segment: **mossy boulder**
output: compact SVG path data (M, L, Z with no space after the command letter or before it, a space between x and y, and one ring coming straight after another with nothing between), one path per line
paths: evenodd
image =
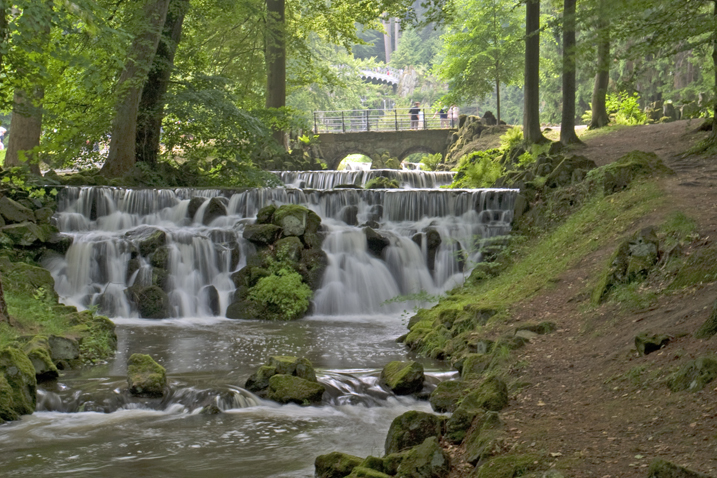
M345 478L390 478L390 476L380 471L371 468L367 468L362 466L359 466L354 468L350 474Z
M0 419L8 421L17 419L20 415L31 414L35 411L36 405L37 382L34 366L25 353L15 347L8 347L0 351L0 376L4 382L0 383Z
M363 459L359 457L339 452L334 452L327 454L318 456L315 460L315 478L343 478L350 474L354 468L358 467L362 463Z
M227 318L238 320L252 320L261 319L262 307L254 301L243 299L244 300L233 301L227 308L225 314Z
M509 401L507 385L503 380L495 376L493 376L482 382L477 391L471 393L471 395L475 394L476 403L483 408L490 411L499 411L506 407Z
M272 219L273 224L282 228L284 236L302 236L306 233L314 233L318 232L320 226L321 220L319 216L308 208L298 205L283 205L274 212Z
M171 317L171 312L168 295L157 284L146 287L133 286L127 290L131 301L135 303L139 311L140 317L150 319L159 319Z
M576 171L583 171L583 178L587 172L597 168L596 162L582 156L565 157L547 176L545 183L545 187L552 188L563 187L571 185Z
M205 210L204 209L203 224L208 225L216 219L216 218L227 215L227 210L225 202L226 198L214 197L209 200L209 202Z
M717 360L713 357L702 357L689 362L684 366L669 380L668 385L673 392L686 391L696 392L701 390L709 383L717 377Z
M304 246L299 237L293 236L288 236L276 241L274 247L278 259L295 262L299 262L301 259Z
M710 247L699 248L688 257L684 265L681 267L672 283L669 285L669 289L680 289L706 283L717 281L717 247L714 246Z
M656 334L650 335L647 333L641 333L635 337L635 345L640 355L647 355L659 350L667 345L670 341L670 336L662 334Z
M486 411L481 405L476 394L470 394L463 399L458 407L447 421L446 426L445 438L449 441L455 444L459 444L463 441L472 425L475 422L485 415Z
M292 356L272 356L270 358L269 365L275 368L278 374L283 374L295 376L314 382L317 382L315 371L310 361L306 358L299 358Z
M418 445L422 443L429 437L441 437L445 421L445 417L418 411L409 411L395 418L390 425L385 442L385 452L387 455L400 452Z
M364 227L362 230L366 238L368 249L373 255L380 258L384 249L390 245L390 240L386 237L380 234L370 227Z
M132 395L144 397L160 397L164 395L167 384L166 370L148 355L135 353L131 355L128 361L127 377L130 392Z
M601 185L605 195L612 194L623 190L629 186L634 180L641 177L662 176L674 174L674 171L667 167L655 153L648 153L640 151L632 151L610 164L597 169L588 174L587 179L588 183Z
M276 367L268 365L263 365L246 380L245 388L250 391L255 393L265 391L269 386L269 379L277 373Z
M450 470L450 458L448 454L439 444L437 437L429 437L419 445L409 451L404 458L398 468L398 476L405 478L443 478L447 476Z
M20 223L28 221L35 221L35 217L33 212L30 208L26 207L10 198L6 196L0 197L0 215L7 224Z
M365 184L364 189L399 189L400 186L397 180L381 176L376 178L372 179Z
M272 220L274 214L277 208L273 205L269 205L260 209L257 214L256 221L257 224L270 224Z
M49 380L59 377L59 373L50 353L50 345L47 337L41 336L35 336L23 346L23 351L30 360L35 370L35 374L38 381Z
M505 426L497 412L487 412L475 419L471 428L463 441L463 445L465 449L465 457L466 461L474 465L479 462L493 456L501 450L506 434L504 430Z
M492 361L492 356L488 354L471 353L466 355L462 362L461 373L461 378L464 380L474 379L480 377L483 373L489 369Z
M461 381L451 380L449 381L444 381L438 384L429 397L429 401L433 410L438 413L453 412L457 409L461 400L467 393L466 391L467 387L465 383Z
M271 224L254 224L244 226L243 237L247 240L261 246L266 246L273 243L282 231L281 227Z
M168 269L171 253L169 247L165 246L159 246L150 256L150 264L153 268Z
M712 478L710 475L690 470L684 467L680 466L668 461L657 459L652 462L648 470L647 478Z
M391 390L394 393L398 395L405 395L418 392L422 389L424 380L425 379L423 366L419 363L414 361L405 362L397 361L389 362L383 369L379 381L384 386Z
M51 218L54 214L54 210L48 207L44 207L34 211L35 219L37 223L49 223Z
M474 470L469 476L469 478L510 478L522 476L527 476L530 472L541 469L541 456L529 454L525 455L519 455L511 454L509 455L499 456L492 459ZM553 477L556 475L540 474L546 478L549 476Z
M141 239L138 244L139 251L142 256L148 256L152 253L158 248L165 245L167 237L166 232L159 230L154 230L145 237L146 238Z
M320 403L325 390L323 385L296 376L286 375L274 375L269 380L269 386L267 392L267 398L282 404L293 403L301 405L307 405Z
M10 239L14 245L19 246L27 247L40 244L48 240L49 238L48 234L39 226L32 222L23 222L23 223L7 225L1 228L0 231L6 237Z

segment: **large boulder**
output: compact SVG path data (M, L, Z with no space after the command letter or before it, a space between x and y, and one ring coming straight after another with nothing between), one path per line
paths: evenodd
M292 356L271 356L268 365L276 369L276 373L295 376L311 381L315 382L317 381L315 371L310 361L305 358L299 358Z
M296 205L283 205L276 210L272 217L272 223L282 228L284 236L302 236L306 233L317 233L320 226L321 220L318 215L304 206Z
M171 316L171 311L169 302L169 298L166 292L156 285L152 285L147 287L133 286L127 290L131 300L137 305L141 318L156 319L167 318Z
M11 290L33 295L39 291L54 297L57 297L54 287L54 280L49 271L43 268L35 266L22 262L11 262L5 257L0 257L0 272L3 278L3 286L6 292Z
M278 236L282 231L281 227L271 224L255 224L251 225L245 225L243 233L243 237L247 240L261 246L265 246L273 243Z
M684 366L669 380L668 385L673 392L686 391L696 392L703 389L706 385L714 380L717 376L717 360L712 357L702 357L689 362Z
M270 224L272 220L273 215L277 208L273 205L269 205L260 209L257 214L256 223L259 224Z
M145 237L139 241L138 245L139 251L142 256L147 256L152 253L158 248L165 245L167 237L166 232L156 229L158 230L154 230Z
M470 353L464 358L461 370L461 378L464 380L474 379L480 377L485 371L489 369L493 359L492 356L486 353Z
M0 232L12 241L15 245L27 247L42 243L49 239L49 237L41 227L31 222L23 222L21 223L8 225L0 228Z
M269 379L277 373L276 367L268 365L263 365L246 380L245 388L251 392L258 393L265 391L269 386Z
M468 431L476 420L481 418L486 412L479 401L479 397L475 394L470 394L463 399L458 407L452 414L446 423L446 427L445 438L449 441L456 444L461 443L466 436Z
M363 459L359 457L339 452L334 452L327 454L318 456L315 460L315 478L343 478L350 474L354 468L358 466L362 463Z
M375 256L380 258L384 249L390 245L390 240L384 236L380 234L370 227L364 227L362 230L366 237L368 249Z
M203 220L203 225L208 225L218 217L227 215L227 209L225 203L226 199L218 197L210 198L208 205L204 211Z
M503 380L494 376L487 379L481 384L477 390L468 395L475 395L476 403L483 408L490 411L499 411L506 407L509 401L507 385Z
M394 361L387 364L383 369L379 380L381 384L389 389L394 393L398 395L405 395L418 392L422 389L424 380L425 379L423 366L419 363L414 361L404 362L398 361Z
M465 449L465 460L473 465L494 455L502 449L502 444L505 438L504 424L500 418L497 412L488 412L476 418L471 429L463 441L463 445Z
M20 223L28 221L35 221L36 219L32 210L20 204L7 196L0 197L0 216L4 219L7 224Z
M9 346L0 352L0 419L6 421L18 419L20 415L31 414L35 411L37 386L35 369L29 358L20 350Z
M52 359L50 352L50 345L46 336L35 336L23 346L23 351L30 360L34 368L36 377L38 381L49 380L59 377L58 369Z
M440 382L430 395L429 400L433 410L439 413L454 412L458 407L461 400L466 394L466 384L461 381L451 380Z
M144 397L162 397L167 386L166 370L148 355L135 353L129 358L128 363L127 378L130 392L132 395Z
M445 478L448 474L450 470L450 458L447 452L440 447L437 437L430 437L418 446L410 450L402 461L398 468L398 475L402 478Z
M207 199L203 197L194 197L190 199L188 206L187 215L190 220L192 220L201 206L202 206Z
M80 354L79 342L73 338L55 335L50 335L48 340L51 356L54 361L71 360L75 360L79 358Z
M392 422L388 431L385 443L385 454L397 453L421 444L429 437L438 437L442 434L445 417L418 411L409 411L395 418Z
M582 177L584 178L587 172L597 167L596 163L590 159L580 156L574 156L563 159L546 178L545 186L549 188L554 188L567 186L571 184L575 175L575 171L583 171Z
M380 471L374 469L360 466L354 468L350 474L345 478L391 478L391 476Z
M293 403L301 405L307 405L320 403L325 390L323 385L296 376L276 374L269 379L269 387L267 393L267 398L282 404Z
M299 262L302 257L302 253L304 249L304 245L298 237L294 236L288 236L290 237L285 237L277 241L274 246L278 260L287 260L293 262Z
M261 319L262 307L254 301L245 299L241 299L233 302L228 306L225 314L227 318L238 320L252 320Z

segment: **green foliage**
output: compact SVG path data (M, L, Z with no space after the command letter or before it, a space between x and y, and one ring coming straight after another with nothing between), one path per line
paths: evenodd
M644 124L646 120L646 115L641 111L639 103L640 95L636 92L631 95L624 91L614 94L607 95L606 104L608 114L615 114L614 119L615 123L625 125L635 125Z
M256 285L249 290L249 298L261 304L271 313L271 317L266 317L275 320L291 320L300 316L308 310L309 300L312 296L312 291L302 280L301 276L293 270L287 269L281 269L275 273L258 281Z
M382 177L377 177L367 182L364 187L366 189L397 189L400 187L398 182L396 179L392 179L381 176Z
M514 149L522 144L524 139L523 132L522 128L518 127L513 127L500 137L500 149L505 152L506 151L510 151Z
M458 173L450 187L462 189L467 188L485 188L493 186L498 178L504 174L504 168L500 161L501 154L496 154L496 150L474 152L460 159L457 167Z
M424 156L421 160L421 169L427 171L436 171L438 166L442 161L443 157L441 153L437 153L435 154L429 154Z
M433 26L421 29L420 31L412 28L401 33L401 37L398 49L394 51L391 57L390 66L394 68L401 68L415 67L421 65L429 68L433 66L433 62L441 47L441 42L439 36L435 34Z

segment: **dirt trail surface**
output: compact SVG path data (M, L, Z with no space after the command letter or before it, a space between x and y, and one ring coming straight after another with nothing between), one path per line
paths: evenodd
M717 282L675 294L663 295L647 310L629 312L609 303L596 308L587 307L589 294L599 270L614 249L614 245L586 258L547 290L526 302L515 305L511 311L511 323L551 321L558 325L557 333L539 337L516 353L519 366L512 373L518 380L530 383L515 396L503 414L510 436L506 449L513 447L547 456L553 466L569 477L595 477L602 478L647 477L647 468L654 459L661 458L717 477L717 384L713 382L699 393L671 393L663 381L668 374L687 361L717 351L717 336L709 340L697 340L692 335L707 318L717 295ZM698 221L702 241L717 241L717 158L679 156L708 133L695 132L701 121L681 122L627 128L587 140L586 147L574 152L604 165L633 150L656 152L677 174L664 180L663 188L668 197L666 210L657 210L632 229L660 223L669 212L679 210ZM642 357L635 350L634 337L644 331L673 335L674 340L661 351ZM466 467L455 476L466 476Z

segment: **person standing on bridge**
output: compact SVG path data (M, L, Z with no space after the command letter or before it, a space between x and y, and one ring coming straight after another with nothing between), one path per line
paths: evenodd
M448 112L448 108L445 106L439 103L439 109L434 113L433 118L435 118L437 114L438 116L439 114L441 128L448 128L449 126Z
M459 123L459 108L454 104L450 107L449 111L448 118L450 121L451 127L454 128L458 127Z
M419 115L421 112L420 104L419 102L415 102L415 104L413 108L409 109L410 118L411 122L411 129L417 130L419 125Z

